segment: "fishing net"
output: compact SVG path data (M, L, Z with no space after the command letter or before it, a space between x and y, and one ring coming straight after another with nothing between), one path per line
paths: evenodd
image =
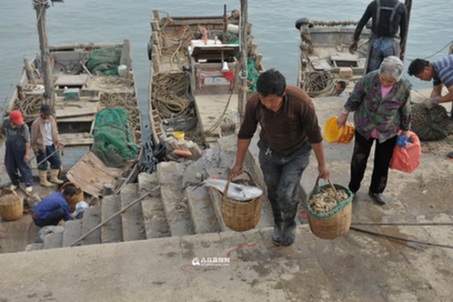
M258 78L260 74L258 70L256 69L256 65L255 61L249 59L247 68L248 70L248 81L250 86L249 93L251 94L255 92L256 90L256 83Z
M120 47L102 47L100 48L95 48L90 51L86 65L88 69L92 74L102 76L100 75L111 76L118 76L118 67L120 63L120 59L122 51Z
M133 159L138 153L137 147L133 144L130 132L130 126L127 119L128 113L124 108L106 108L97 113L93 131L94 143L91 151L107 166L118 168L122 166L129 160Z

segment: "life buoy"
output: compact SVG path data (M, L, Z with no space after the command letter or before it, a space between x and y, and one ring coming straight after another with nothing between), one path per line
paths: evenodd
M304 17L305 18L302 18L298 19L295 23L295 27L299 30L302 25L310 25L310 23L309 19Z

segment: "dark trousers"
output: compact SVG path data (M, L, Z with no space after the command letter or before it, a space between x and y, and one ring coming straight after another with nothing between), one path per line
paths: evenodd
M270 150L260 141L258 145L260 149L259 158L261 168L267 188L268 198L271 204L275 224L281 223L284 217L293 218L296 214L299 201L298 190L303 172L308 165L311 151L311 146L308 142L300 148L286 155Z
M61 163L61 161L58 152L56 152L45 161L38 166L39 171L40 170L47 170L48 165L47 161L51 163L50 164L51 169L57 170L60 169ZM55 151L55 149L54 145L49 145L51 146L46 146L46 148L45 152L39 151L39 155L37 157L37 163L41 162L42 161L53 152Z
M397 136L389 139L382 143L379 143L375 138L366 139L355 130L355 138L354 149L351 162L351 177L349 185L349 189L354 193L358 191L363 178L371 148L374 142L376 142L373 171L369 191L373 193L382 193L385 189L387 183L389 166L393 153L397 138Z
M32 172L29 163L24 162L25 150L25 144L23 140L17 139L7 139L6 143L5 158L5 166L9 177L10 177L12 185L16 186L20 183L19 172L22 177L27 188L33 185Z
M46 226L49 225L57 225L61 219L62 221L66 215L65 210L61 208L57 208L59 209L56 209L50 213L49 214L46 219L42 219L34 217L33 219L36 225L40 227Z

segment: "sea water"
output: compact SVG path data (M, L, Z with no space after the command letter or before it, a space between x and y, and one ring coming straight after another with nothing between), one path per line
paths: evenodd
M171 15L223 15L223 4L226 4L228 15L233 8L240 9L241 0L211 0L189 1L176 0L130 1L126 2L110 0L67 0L63 2L56 2L47 9L46 14L48 38L50 45L66 43L89 42L97 42L114 43L129 39L132 46L133 66L135 74L139 101L146 106L150 63L147 56L147 46L150 36L150 14L152 10L159 10L162 17L167 13ZM297 19L304 17L314 20L359 20L370 0L351 0L347 1L327 0L308 0L304 1L288 0L248 0L248 17L253 26L253 34L258 45L258 51L263 54L263 62L266 69L273 68L279 69L286 77L289 84L295 84L298 70L298 56L299 34L294 25ZM0 82L0 105L8 102L21 76L24 56L32 60L39 51L39 41L37 31L37 17L31 0L0 0L2 16L0 20L0 57L1 61ZM453 0L436 1L432 0L413 0L405 63L406 67L415 58L419 57L433 60L447 54L448 47L453 39L451 11ZM415 78L409 77L415 88L429 88L432 83L423 83Z

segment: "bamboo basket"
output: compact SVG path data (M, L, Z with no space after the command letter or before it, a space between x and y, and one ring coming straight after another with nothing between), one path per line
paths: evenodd
M305 200L305 206L308 216L309 227L313 234L322 239L333 239L344 235L348 232L351 223L353 194L349 189L337 184L333 184L329 178L328 180L329 184L319 186L319 178L318 178L312 191ZM339 202L337 206L328 213L317 213L312 210L309 204L312 195L319 193L324 187L331 186L335 192L339 189L346 191L349 196L347 200Z
M261 197L256 198L248 201L239 201L228 198L227 195L228 189L232 179L230 178L227 182L223 194L221 204L221 211L224 223L227 227L235 231L240 232L246 231L254 228L258 223L260 219L261 209ZM255 185L249 173L244 171L248 176L250 180L251 185Z
M72 213L75 211L76 205L79 202L84 200L84 193L82 189L78 186L71 182L67 182L63 184L61 188L61 192L63 192L66 186L72 185L73 186L76 188L76 194L72 197L70 201L69 200L70 212Z
M23 216L24 202L23 197L19 196L15 191L8 188L4 188L0 193L0 216L6 221L11 221L19 219ZM8 191L9 193L4 194Z

